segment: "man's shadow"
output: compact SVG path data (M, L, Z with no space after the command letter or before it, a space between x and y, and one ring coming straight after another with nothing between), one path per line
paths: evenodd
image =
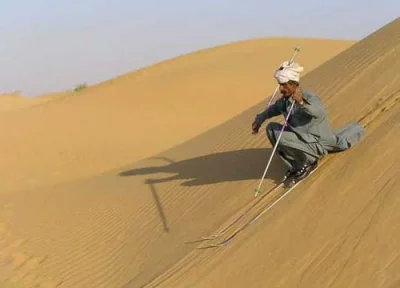
M119 175L124 177L128 176L145 175L160 173L168 173L172 175L164 178L154 178L146 181L145 184L154 184L180 180L185 181L180 185L185 186L196 186L226 182L261 179L272 152L272 148L254 148L223 152L197 157L175 162L174 160L160 157L149 158L152 159L160 159L169 163L161 166L156 166L134 169L121 172ZM282 177L286 169L284 164L276 153L264 179L271 179L277 183Z

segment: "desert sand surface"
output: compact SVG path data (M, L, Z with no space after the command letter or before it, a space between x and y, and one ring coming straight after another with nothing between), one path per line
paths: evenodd
M366 133L357 145L346 151L325 157L318 170L255 222L239 233L226 247L198 249L227 238L258 212L272 203L279 193L266 193L286 170L276 157L263 183L264 194L254 199L254 189L259 182L272 150L264 134L251 135L251 124L256 114L264 109L268 93L276 87L271 75L280 62L290 57L293 41L287 39L272 57L260 40L207 51L173 60L181 65L174 77L167 74L169 61L157 66L161 75L156 84L145 70L134 76L121 77L118 87L129 86L129 81L147 80L146 104L136 103L137 97L128 94L114 94L115 103L109 95L118 90L112 81L62 101L26 109L25 114L9 111L3 116L15 120L2 144L5 159L17 151L23 154L16 159L9 171L4 168L6 184L0 199L3 208L0 212L0 275L5 287L400 287L400 232L398 224L400 220L400 156L397 151L400 141L400 81L398 56L400 48L400 17L362 40L347 47L336 47L337 54L320 58L322 62L307 63L305 46L297 59L309 71L301 80L302 86L318 93L325 104L332 126L337 129L352 121L357 121L365 127ZM187 131L177 133L165 128L157 131L172 140L153 147L146 147L145 158L129 150L135 136L146 135L160 125ZM52 150L46 150L53 141L55 147L65 142L75 149L73 156L81 155L82 159L71 160L60 157L58 171L65 169L68 176L42 176L55 162ZM168 103L191 103L192 110L176 107L176 115L158 114ZM132 108L135 104L155 114L146 121L133 121L138 110ZM225 230L217 239L195 243L187 243L216 233ZM37 177L40 187L34 187L25 181L28 172ZM113 117L129 122L119 133ZM229 226L248 206L253 208L234 225ZM321 50L310 44L310 61ZM64 133L48 128L55 121ZM169 84L171 89L167 100L161 96ZM92 175L84 173L92 158ZM215 117L210 113L223 110L223 114ZM103 151L109 151L105 159L99 160ZM96 120L101 126L93 131ZM76 126L69 128L67 119Z
M77 92L44 95L33 99L14 97L19 104L0 113L0 128L3 137L0 146L3 152L0 170L3 180L0 185L1 191L31 188L89 177L145 158L177 145L235 116L271 94L276 84L271 75L281 61L292 56L295 46L300 45L301 51L295 57L305 65L307 73L317 66L353 44L351 41L307 39L283 39L277 38L237 42L196 52L169 60L110 80ZM6 98L0 100L6 108Z

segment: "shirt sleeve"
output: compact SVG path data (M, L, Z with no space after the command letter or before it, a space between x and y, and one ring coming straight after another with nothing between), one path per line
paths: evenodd
M316 97L311 97L307 99L304 99L304 104L299 106L306 112L306 113L315 118L321 118L325 116L325 111L323 106L320 100Z
M282 98L281 98L277 100L277 101L262 112L258 114L257 113L256 120L259 124L261 124L266 120L268 119L279 115L282 114L283 110L283 106L284 104Z

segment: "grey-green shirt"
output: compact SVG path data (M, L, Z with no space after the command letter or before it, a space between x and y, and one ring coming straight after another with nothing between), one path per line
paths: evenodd
M336 145L337 139L330 126L327 119L327 114L318 95L312 93L307 91L302 91L305 102L303 105L295 103L292 111L292 115L289 117L287 125L291 131L297 134L300 138L309 143L316 142L320 143L325 149L330 150ZM290 97L282 97L264 111L256 116L256 121L261 124L267 119L280 115L284 115L285 119L294 100Z

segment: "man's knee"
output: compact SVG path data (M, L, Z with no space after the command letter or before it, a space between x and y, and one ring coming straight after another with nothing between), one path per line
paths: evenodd
M266 126L266 134L269 140L272 145L275 145L277 139L280 131L282 129L282 125L278 123L274 122L269 122Z
M293 141L295 137L295 133L285 130L287 129L282 129L283 125L279 123L274 122L270 122L267 126L266 129L266 133L272 145L275 145L276 141L281 133L281 137L279 141L279 146L283 146L290 145Z
M269 131L280 131L282 128L282 124L275 122L269 122L266 126L266 130Z

